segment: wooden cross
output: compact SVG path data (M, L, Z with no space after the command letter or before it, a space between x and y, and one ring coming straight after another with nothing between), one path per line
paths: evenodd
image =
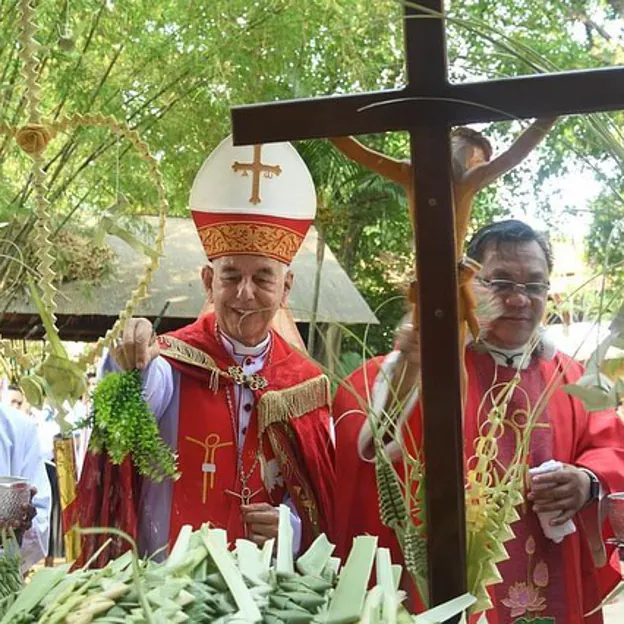
M461 409L456 260L449 132L450 126L470 123L624 109L624 67L531 76L455 85L448 81L443 1L439 0L418 0L419 8L406 5L404 30L406 47L407 85L399 90L240 107L232 110L234 141L237 145L408 130L410 134L415 196L414 222L416 239L422 369L422 402L427 478L428 547L430 595L433 606L466 592L466 579L463 442Z
M255 205L261 203L260 192L260 174L264 173L265 177L279 176L281 173L281 167L278 165L269 165L261 163L261 145L258 144L253 147L253 163L245 163L233 162L232 169L236 172L242 172L243 176L248 176L248 172L252 171L252 192L249 202Z

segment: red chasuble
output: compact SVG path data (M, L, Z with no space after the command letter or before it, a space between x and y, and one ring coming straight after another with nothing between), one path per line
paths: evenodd
M495 609L486 612L490 624L521 624L531 622L565 624L597 623L602 621L600 614L584 620L583 615L596 607L604 596L620 579L619 571L609 565L596 569L588 543L589 521L595 514L595 505L575 517L577 532L567 537L558 545L544 537L536 515L525 505L518 509L521 519L511 526L517 538L504 544L511 558L498 565L504 582L490 588ZM624 491L624 424L612 413L587 413L580 402L557 387L532 435L529 463L531 467L550 459L588 468L597 475L608 491ZM392 531L382 524L379 517L374 467L358 457L357 441L364 418L359 400L342 387L337 393L334 405L336 423L337 483L342 484L336 494L336 520L334 534L341 556L347 551L354 536L367 533L380 535L380 545L391 547L394 559L401 561L400 550ZM563 371L563 379L559 384L572 383L582 375L581 365L558 353L551 362L533 357L529 367L521 372L521 383L507 411L508 424L499 442L499 457L502 466L509 462L514 449L517 430L524 425L523 412L529 402L534 405L549 381ZM480 423L479 406L484 395L494 382L507 382L514 372L511 368L496 366L491 356L468 348L466 356L468 375L468 394L464 430L467 457L471 456ZM376 359L354 373L346 382L363 398L372 387L382 359ZM417 406L408 423L417 444L422 442L420 410ZM486 405L481 414L481 420L489 409Z
M207 315L185 328L160 338L161 352L181 374L178 440L179 468L182 476L174 485L170 524L170 540L174 540L183 524L190 524L197 529L204 521L227 530L230 542L245 536L240 510L241 502L280 504L288 491L302 522L302 548L306 547L320 532L327 531L332 524L333 452L329 427L329 389L327 380L310 360L292 348L274 332L263 369L246 379L217 336L214 315ZM246 384L253 391L255 403L241 456L241 466L238 465L237 436L238 428L235 383Z

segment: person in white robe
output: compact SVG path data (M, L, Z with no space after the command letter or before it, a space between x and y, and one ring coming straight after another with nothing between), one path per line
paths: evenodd
M45 557L48 549L50 508L51 504L51 490L40 446L35 422L12 408L0 405L0 476L21 477L27 479L34 493L28 506L24 511L24 517L20 526L16 527L16 532L21 539L21 551L24 569L28 569Z

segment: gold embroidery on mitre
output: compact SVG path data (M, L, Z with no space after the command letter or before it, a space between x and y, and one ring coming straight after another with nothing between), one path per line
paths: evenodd
M303 236L297 232L276 224L227 222L210 225L199 230L200 239L208 257L215 258L226 255L249 254L258 254L276 259L289 265L303 242Z
M298 418L312 411L329 405L331 396L329 380L326 375L321 375L283 390L273 390L265 393L258 402L258 408L259 435L261 439L265 430L272 424L280 422L285 423L292 419Z
M242 163L235 161L232 166L233 172L242 172L242 176L248 176L250 170L252 173L252 190L249 202L256 205L261 203L260 190L260 175L263 174L265 178L272 178L281 174L282 170L279 165L269 165L261 162L261 155L262 145L255 145L253 149L253 163Z

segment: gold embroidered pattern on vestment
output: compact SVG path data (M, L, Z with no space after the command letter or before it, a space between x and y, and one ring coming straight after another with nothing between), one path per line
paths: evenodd
M165 335L158 338L159 345L161 354L181 362L193 365L222 375L228 377L227 373L218 368L214 359L201 350L189 345L183 341L171 336Z
M301 485L293 485L294 503L300 513L305 512L310 522L314 535L318 535L320 532L318 512L318 507L313 493L309 484L305 479L300 479ZM268 432L269 441L280 466L280 469L286 480L291 480L295 475L295 468L290 462L285 449L283 449L275 428L271 428Z
M160 354L184 363L193 365L213 373L210 384L215 391L218 389L218 375L230 379L237 385L245 386L254 391L263 389L268 386L267 379L256 373L249 375L245 374L241 366L230 366L227 371L220 369L212 358L201 350L191 346L181 340L168 336L160 336L159 340Z
M250 375L246 374L241 366L230 366L228 369L228 374L235 384L248 387L251 391L262 390L268 386L268 381L263 377L257 373L254 373Z

